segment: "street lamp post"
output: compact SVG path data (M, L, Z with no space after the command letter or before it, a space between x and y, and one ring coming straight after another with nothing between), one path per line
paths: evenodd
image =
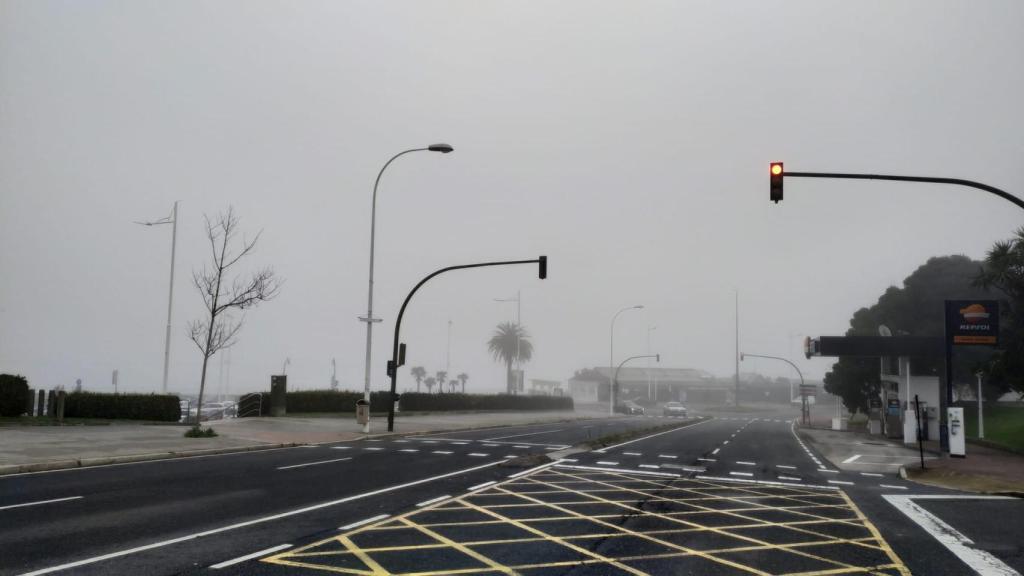
M643 355L637 355L629 357L624 360L615 368L612 379L612 384L611 386L613 392L617 386L617 377L621 367L631 360L646 358L654 358L656 362L660 362L660 354L647 354Z
M784 362L790 365L798 374L800 379L801 387L804 385L804 379L801 371L794 363L787 359L781 357L744 353L740 353L739 359L744 361L745 357L750 357L776 360ZM790 400L789 404L791 405L793 397L793 387L791 383L790 388Z
M648 360L648 369L647 373L648 387L648 400L652 400L656 401L656 398L653 398L653 393L652 380L649 368L650 366L650 360ZM657 329L657 326L648 326L647 333L647 353L649 357L651 353L651 332Z
M440 152L446 154L454 150L452 146L444 143L438 143L422 148L408 149L393 156L385 163L379 172L374 185L371 212L371 226L370 247L367 313L365 317L359 317L359 320L365 322L367 326L364 383L364 400L369 403L370 397L372 337L372 328L374 323L382 321L373 317L374 262L375 250L375 222L377 193L380 180L384 172L391 163L401 156L412 152L425 151ZM369 418L363 427L363 433L370 433Z
M149 226L168 224L172 224L172 240L168 304L167 319L165 337L165 348L162 383L162 393L166 394L167 390L169 367L170 342L172 318L174 275L175 267L176 235L178 216L178 201L175 201L173 207L171 216L159 220L147 222L136 222L137 224Z
M610 334L610 347L609 370L611 370L614 363L614 329L616 320L620 314L628 310L644 309L644 305L636 305L623 308L614 314L611 321ZM610 380L609 399L609 414L614 416L614 382Z

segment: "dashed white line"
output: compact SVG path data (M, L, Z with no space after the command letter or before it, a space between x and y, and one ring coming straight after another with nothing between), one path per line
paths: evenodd
M752 477L754 473L744 472L738 472L730 471L729 474L735 476Z
M289 548L293 545L290 544L283 544L262 550L249 554L230 560L209 566L212 569L221 569L265 555Z
M483 446L486 447L498 447L499 445L500 444L490 443L484 443Z
M644 464L640 464L639 467L641 468L656 469L660 469L660 466L656 465Z
M735 463L739 465L754 466L756 466L756 462L744 461L736 461Z
M601 465L610 466L614 466L618 465L618 462L614 461L597 461L596 464Z
M717 455L720 450L720 448L716 448L710 453L713 455Z
M400 449L399 452L414 453L420 451L417 449Z
M787 469L791 470L795 470L796 468L796 466L786 465L776 465L777 468Z
M697 458L698 461L713 462L717 462L717 460L718 459L698 457L700 458Z
M425 501L416 504L417 507L422 507L427 506L431 504L437 503L451 498L450 494L442 496Z
M469 453L468 456L473 457L486 457L489 455L485 453Z
M347 450L353 448L350 446L333 446L330 448L334 449L341 450Z
M366 519L351 523L340 527L339 530L350 530L355 528L361 526L380 520L390 517L390 515L386 514L381 514Z
M623 452L624 455L633 456L642 456L642 453L636 452Z
M365 447L362 449L369 451L380 451L384 450L384 448L378 447Z
M781 475L777 477L781 480L795 481L799 482L803 480L802 479L797 477L793 477Z
M513 448L520 449L526 449L530 448L530 446L524 445L514 445Z
M891 485L883 484L879 484L879 487L890 489L908 490L907 489L907 487L903 486Z
M562 461L565 462L574 462L572 463L578 462L578 459L572 458L563 458Z
M875 477L883 477L883 474L877 473L862 472L860 473L862 476Z
M659 454L658 458L673 459L677 459L677 456L673 455L671 455Z
M839 472L838 470L834 470L822 468L818 470L820 472L832 474L838 474Z
M20 504L9 505L0 507L0 510L3 510L16 508L32 506L36 505L66 501L80 499L84 496L72 496L74 497L69 497L24 503Z
M333 459L329 460L306 463L286 466L278 467L277 466L277 470L283 470L317 465L336 462L351 460L351 457L344 457L346 458Z
M862 456L861 454L856 454L842 461L842 464L849 464L854 462Z
M454 453L452 451L436 450L431 453L436 454L449 455Z
M759 480L746 480L734 478L716 476L698 475L696 479L741 483L751 483L775 486L799 486L805 488L831 490L839 490L839 488L833 486L806 484L799 484L783 482Z
M723 442L723 445L725 445L729 444L729 440L727 440Z
M473 486L470 487L469 490L472 491L476 490L493 485L497 483L496 481L489 481L491 482L487 482Z
M826 481L831 484L844 485L854 485L854 482L838 480L830 480L832 479Z

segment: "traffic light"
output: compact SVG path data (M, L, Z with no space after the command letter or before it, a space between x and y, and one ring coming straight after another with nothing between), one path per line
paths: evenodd
M547 279L547 256L540 256L538 260L539 264L539 279Z
M783 199L783 190L784 168L782 162L774 162L770 164L770 201L777 203Z

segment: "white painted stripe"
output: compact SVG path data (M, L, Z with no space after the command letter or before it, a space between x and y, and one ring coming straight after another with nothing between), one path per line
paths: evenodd
M671 455L659 454L658 458L673 459L677 459L677 456L673 455Z
M716 448L710 453L713 455L717 455L720 450L720 448Z
M520 449L526 449L531 447L527 445L526 445L514 445L513 448Z
M428 444L435 444L439 443L438 441L434 440L421 440L421 442Z
M417 507L422 507L426 506L446 500L450 499L452 497L449 495L442 496L425 501L416 504Z
M775 486L793 486L803 488L807 488L829 490L839 490L839 488L834 486L789 483L783 482L759 480L745 480L734 478L713 476L697 475L697 479L739 483L751 483Z
M343 450L347 450L353 448L350 446L333 446L332 449Z
M840 471L822 468L818 470L820 471L819 472L834 474L838 474L839 472Z
M795 470L796 468L796 466L786 465L776 465L777 468L787 469L791 470Z
M660 469L660 466L656 465L644 464L640 464L639 467L641 468L656 469Z
M384 448L378 447L365 447L364 450L371 451L380 451L384 450Z
M974 542L948 524L929 512L912 500L919 499L985 499L1000 500L1012 498L995 496L953 496L933 495L929 498L921 496L882 495L882 497L916 523L980 576L1021 576L1018 572L988 552L976 547Z
M565 429L556 429L554 430L548 430L507 436L487 438L486 440L490 441L497 440L520 437L546 434L563 431Z
M642 453L636 452L623 452L624 455L635 456L642 456Z
M574 458L562 458L564 459L560 459L564 462L574 462L572 463L578 462L578 460Z
M709 419L698 422L694 424L690 424L682 426L665 431L638 438L625 442L604 448L605 451L610 450L641 441L651 438L678 431L691 429L697 426L704 424L713 420L713 418L709 418Z
M580 470L606 472L611 472L619 474L623 473L663 477L670 478L680 478L679 474L660 472L654 472L642 470L611 468L606 468L587 466L569 465L557 464L555 467L559 468Z
M756 466L756 462L742 461L736 461L736 464L740 465L755 466Z
M487 482L473 486L470 487L469 490L472 491L476 490L493 485L497 483L496 481L489 481L491 482Z
M467 445L470 443L468 442L451 442L451 444L456 445Z
M725 445L729 444L729 440L727 440L723 442L723 445Z
M230 560L209 566L212 569L221 569L227 567L265 555L289 548L293 545L290 544L283 544L269 548Z
M595 463L599 465L610 466L617 466L619 462L613 461L598 461Z
M483 446L486 447L498 447L499 445L500 444L492 443L484 443Z
M831 484L844 485L854 485L854 483L849 481L833 480L827 480L827 482Z
M4 506L0 506L0 510L2 510L25 507L58 502L74 500L83 498L83 496L72 496L74 497L69 497L24 503Z
M318 446L312 445L297 445L296 448L315 448Z
M411 441L407 440L394 440L395 443L408 443Z
M793 477L781 475L777 477L781 480L795 481L798 482L802 481L802 479L797 477Z
M365 441L372 442L380 442L383 440L379 439L368 439Z
M107 560L200 538L232 530L292 516L402 489L449 477L455 476L498 465L500 461L489 463L417 480L376 490L321 503L269 516L254 519L201 532L186 535L133 548L110 553L43 569L23 574L22 576L38 576Z
M702 458L697 458L698 461L713 462L717 462L717 459L707 458L706 458L700 457Z
M512 454L508 455L503 456L504 459L509 459L516 458L519 456Z
M469 453L468 456L473 457L486 457L489 455L485 453Z
M859 473L863 476L874 477L883 477L883 474L875 473L863 472Z
M420 451L417 449L400 449L399 452L414 453Z
M561 461L556 461L549 463L545 464L517 473L508 476L508 478L517 478L521 476L535 472L554 465Z
M341 458L300 464L278 467L277 470L283 470L304 467L336 462L351 460L351 457L344 457L346 458Z
M883 484L879 484L879 486L883 488L892 489L907 490L908 488L904 486L891 485Z
M848 464L852 463L858 459L863 455L860 454L856 454L842 461L842 464Z
M753 473L745 472L738 472L730 471L729 474L735 476L753 477Z
M433 453L431 454L436 454L449 455L454 453L451 451L436 450L431 452Z
M355 528L361 526L390 517L390 514L381 514L376 516L375 516L340 527L339 530L350 530Z

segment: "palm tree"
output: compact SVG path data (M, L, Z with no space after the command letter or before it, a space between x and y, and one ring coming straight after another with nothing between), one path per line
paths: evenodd
M447 381L447 372L443 370L440 370L435 373L436 380L439 385L439 393L444 393L444 386Z
M469 378L468 374L467 374L463 372L463 373L458 374L457 378L461 383L461 387L462 387L461 391L464 395L465 393L465 386L466 382Z
M496 362L505 363L506 370L507 393L513 393L512 364L517 361L520 363L528 361L532 358L532 344L529 340L529 335L522 326L511 322L500 323L488 343L488 348Z
M415 379L417 386L416 392L420 392L420 385L422 381L427 375L425 368L421 366L418 366L411 368L411 376Z
M458 380L453 379L449 381L449 384L450 392L454 394L459 383Z
M431 393L432 389L436 383L436 381L434 377L426 377L423 383L427 387L428 393Z

